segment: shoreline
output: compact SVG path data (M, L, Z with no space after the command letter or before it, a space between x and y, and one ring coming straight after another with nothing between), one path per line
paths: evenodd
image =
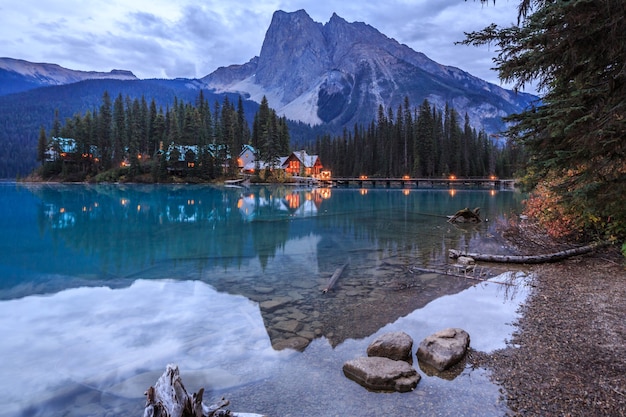
M626 416L626 306L626 269L623 258L617 248L608 248L590 255L579 256L556 263L536 266L531 269L535 276L532 283L533 288L526 303L521 307L521 316L516 325L517 330L505 348L492 353L472 352L470 361L475 366L487 369L491 374L491 379L500 386L511 416Z

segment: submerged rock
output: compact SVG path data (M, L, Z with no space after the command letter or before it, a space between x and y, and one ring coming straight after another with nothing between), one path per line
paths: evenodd
M295 336L285 339L280 339L273 343L272 347L276 350L293 349L293 350L302 351L308 346L311 340L300 336Z
M418 348L417 355L418 360L427 364L439 371L443 371L457 363L465 356L470 343L470 337L467 332L459 328L447 328L431 335L422 340Z
M413 390L417 385L421 377L413 367L406 362L394 360L383 357L362 357L346 362L343 367L343 371L346 376L364 387L374 391L389 391L408 392Z
M390 332L380 336L369 345L367 349L367 355L370 356L385 357L390 359L412 362L412 356L413 340L409 335L404 332Z

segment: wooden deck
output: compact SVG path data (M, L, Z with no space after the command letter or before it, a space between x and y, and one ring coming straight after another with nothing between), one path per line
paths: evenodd
M353 178L342 177L344 178L331 178L319 183L325 183L334 187L351 187L364 188L368 187L377 188L390 188L394 187L403 188L477 188L500 189L513 189L515 184L515 180L511 179L475 178L457 178L453 179L445 178Z

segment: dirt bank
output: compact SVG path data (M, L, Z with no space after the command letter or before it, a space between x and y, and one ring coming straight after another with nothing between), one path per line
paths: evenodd
M493 379L502 386L504 396L514 416L626 416L626 271L624 260L617 249L611 248L590 255L582 256L555 263L534 267L535 277L533 283L534 288L527 302L522 308L522 317L517 324L519 328L507 348L489 355L473 352L471 356L474 364L491 370Z

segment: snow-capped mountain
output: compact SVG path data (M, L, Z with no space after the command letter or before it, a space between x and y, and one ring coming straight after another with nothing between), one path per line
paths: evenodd
M408 96L411 107L418 107L425 98L441 109L448 103L461 114L467 113L473 126L491 131L500 130L503 125L501 117L520 111L537 98L529 94L510 91L480 79L458 68L442 65L384 35L371 26L360 22L349 23L334 13L327 24L314 22L303 9L292 13L278 11L274 14L259 55L245 64L219 68L202 79L210 87L218 91L242 93L259 102L265 95L270 105L287 118L315 125L324 124L351 126L355 123L368 123L375 119L380 105L395 110Z
M56 64L44 63L34 63L22 60L9 58L0 58L0 95L20 92L29 90L33 88L48 86L69 84L90 79L104 79L135 80L137 79L132 72L124 70L113 70L109 72L81 71L64 68Z

